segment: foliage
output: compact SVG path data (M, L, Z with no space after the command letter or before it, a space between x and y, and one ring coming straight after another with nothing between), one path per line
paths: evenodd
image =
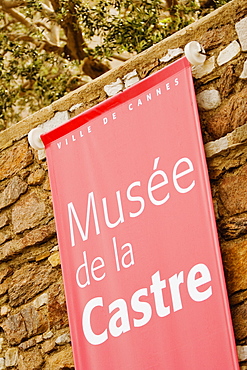
M189 0L185 2L170 0L170 10L162 0L95 0L87 2L83 0L0 0L1 7L0 13L0 122L5 121L6 125L10 125L26 115L38 110L64 95L68 92L105 72L109 68L106 61L115 58L121 58L120 54L124 52L138 53L144 50L192 22L199 17L202 10L195 1ZM211 0L210 8L216 8L228 0ZM96 36L98 44L92 47Z

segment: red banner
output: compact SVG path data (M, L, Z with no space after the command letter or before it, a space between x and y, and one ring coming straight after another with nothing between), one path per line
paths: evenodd
M186 59L182 59L80 115L42 137L46 147L68 310L75 364L76 369L122 370L169 369L197 370L202 368L209 370L228 370L239 369L238 365L225 285L204 152L190 67Z

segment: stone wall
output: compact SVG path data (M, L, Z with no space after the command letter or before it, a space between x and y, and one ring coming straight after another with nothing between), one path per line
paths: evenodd
M243 0L234 0L208 16L161 42L117 68L59 100L10 128L0 133L0 307L0 369L11 369L28 370L42 369L49 370L74 369L59 256L47 168L44 153L35 151L28 144L27 135L30 130L38 125L42 124L46 130L91 107L107 98L104 87L110 85L110 91L124 89L124 82L129 84L145 77L175 60L181 56L185 45L190 41L197 40L203 45L208 55L206 63L201 67L193 68L194 83L196 91L210 178L224 266L241 369L247 370L247 162L247 30L247 2ZM135 69L137 74L127 75Z

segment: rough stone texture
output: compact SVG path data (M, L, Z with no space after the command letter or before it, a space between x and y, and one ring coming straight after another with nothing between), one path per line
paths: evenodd
M233 65L228 65L224 72L219 80L218 85L218 89L222 98L226 98L232 91L233 90L235 85L238 78L236 74L235 73Z
M52 222L37 229L31 231L26 234L21 240L23 247L33 246L44 242L52 237L56 234L55 224L53 220Z
M35 172L31 173L29 177L28 178L28 184L31 185L37 185L42 183L45 177L46 173L41 167L39 170L38 168Z
M218 189L219 193L219 197L222 203L220 210L221 216L231 216L247 211L247 165L244 165L239 169L231 173L226 174L223 178L219 183L219 187Z
M233 30L229 30L229 26L228 25L224 25L211 29L210 29L201 36L199 40L202 45L206 51L212 50L217 48L228 43L226 41L235 36ZM231 34L228 33L231 32Z
M19 240L11 240L2 245L0 249L0 261L4 261L9 259L20 253L24 248L22 244Z
M235 292L247 290L247 262L246 264L247 258L247 238L243 236L243 238L229 242L225 242L221 243L221 248L224 268L225 270L227 285L229 293L232 294Z
M70 370L74 370L74 364L73 359L72 352L71 348L68 348L64 350L51 356L48 360L48 366L44 368L46 369L44 370L59 370L63 369Z
M6 279L1 285L0 283L0 296L6 293L8 289L9 283Z
M42 343L42 352L44 353L48 353L52 351L55 347L55 343L54 339L49 339L51 340L46 340L46 341Z
M241 340L245 338L246 338L247 317L247 301L244 303L232 308L232 316L234 328L235 335L237 340Z
M2 153L1 152L0 161L0 181L6 178L8 178L15 174L20 170L24 168L33 162L33 156L28 146L27 139L24 139L13 147L9 148Z
M58 274L57 270L52 269L50 265L45 264L43 265L39 265L34 263L25 265L18 270L14 273L10 283L9 290L9 301L10 305L14 307L25 303L29 300L34 297L39 293L46 289L49 285L57 279Z
M68 321L66 304L63 287L61 283L59 284L54 284L54 285L50 287L49 293L48 306L48 314L50 326L50 328L54 328L59 329L68 325Z
M217 110L214 114L208 115L202 114L202 118L204 122L206 129L214 140L218 139L240 126L246 124L247 120L247 88L244 88L243 90L233 96L227 101L224 102Z
M12 213L12 219L14 231L15 233L19 233L36 226L46 215L46 206L45 204L35 192L28 194L17 202L13 208Z
M0 228L4 227L4 226L8 225L9 221L9 216L8 218L7 214L2 212L0 215Z
M17 176L14 176L9 182L7 186L4 190L0 195L0 209L1 209L8 206L13 203L18 199L19 199L20 195L26 192L28 185Z
M11 238L11 235L9 233L1 232L0 230L0 245L7 241L8 240L12 239Z
M21 343L18 347L22 350L26 350L30 348L35 346L36 345L36 341L35 338L32 338L26 341Z
M235 216L228 218L224 219L218 223L218 227L221 234L224 239L227 240L235 239L242 236L247 233L247 218L246 214L243 214L239 216Z
M37 347L31 350L20 354L19 358L18 359L18 370L28 370L32 369L33 370L37 370L41 369L44 362L44 359L42 355L40 350Z
M19 313L9 316L1 325L5 333L7 339L11 345L20 344L23 339L27 339L34 335L36 335L44 332L47 330L48 326L47 318L38 311L36 311L33 306L28 306L19 312Z
M2 268L0 270L0 284L2 283L5 278L11 274L12 270L9 266L7 266L2 263L2 267L1 265Z

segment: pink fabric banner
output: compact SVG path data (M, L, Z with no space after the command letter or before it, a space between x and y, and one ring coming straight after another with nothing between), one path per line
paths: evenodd
M190 66L186 59L182 58L176 62L71 120L64 125L44 135L53 199L74 356L76 370L143 370L147 369L186 370L230 370L239 369L226 291L207 171Z

